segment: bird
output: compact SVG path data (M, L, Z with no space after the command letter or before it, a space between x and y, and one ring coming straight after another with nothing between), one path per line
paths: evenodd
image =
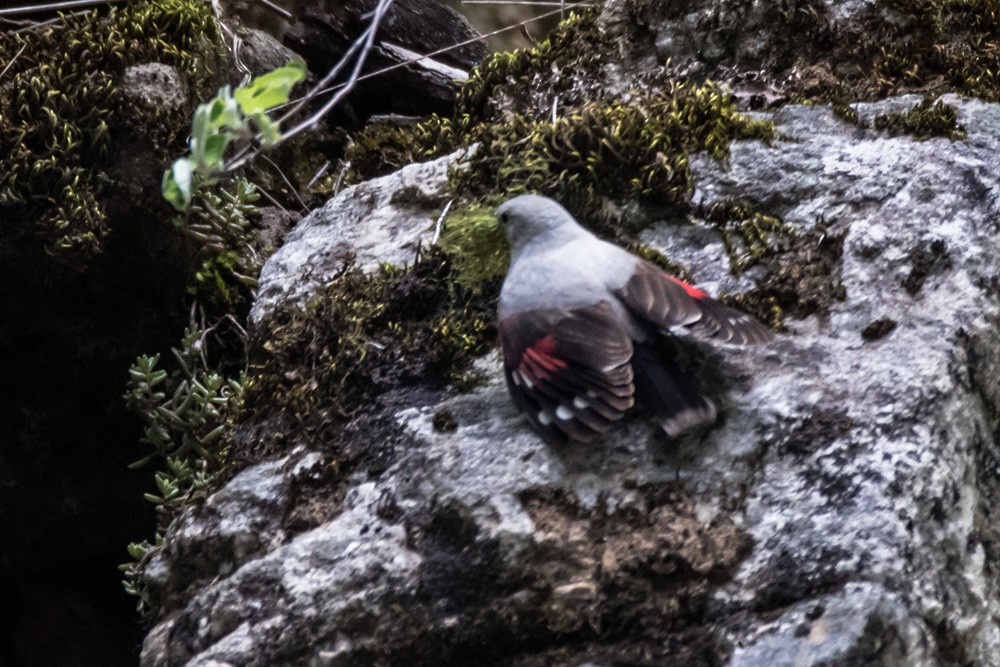
M549 443L588 442L606 433L638 402L671 438L717 419L715 403L700 393L693 379L681 371L671 351L674 327L682 327L695 334L730 344L753 345L771 341L774 333L754 317L718 302L706 292L588 231L557 201L540 195L528 194L511 198L496 209L496 216L509 242L511 259L498 301L498 325L505 379L512 400L538 434Z

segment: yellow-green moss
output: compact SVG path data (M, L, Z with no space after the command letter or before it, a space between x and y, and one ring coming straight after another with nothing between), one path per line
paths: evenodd
M24 221L27 233L41 238L46 250L65 263L81 268L100 248L109 231L101 196L105 185L112 129L144 124L129 116L136 112L125 105L117 84L128 65L154 61L177 67L193 86L205 80L207 69L203 55L217 47L219 36L209 5L201 0L152 0L107 11L63 16L56 24L27 31L0 33L0 60L7 68L0 83L0 210L8 221Z
M488 56L472 73L459 94L452 117L432 117L414 127L372 126L359 133L347 153L351 180L365 179L476 144L477 148L466 168L452 180L455 194L467 201L475 200L490 208L518 193L535 192L555 197L586 225L611 236L634 233L650 218L620 214L622 203L635 202L685 217L694 181L688 162L690 155L704 150L724 161L731 140L750 138L773 142L775 133L772 123L754 120L737 112L733 97L718 84L665 78L620 97L607 96L602 62L615 48L592 12L569 18L536 47Z
M904 112L893 112L876 116L873 122L873 128L887 132L892 136L909 135L919 140L923 140L933 137L947 137L953 141L962 140L966 137L965 128L957 123L957 109L941 101L926 99L919 104Z
M301 436L324 435L331 443L347 419L360 411L368 410L381 393L414 385L443 385L461 376L467 362L489 349L496 337L493 311L499 282L485 283L476 291L459 285L451 257L434 248L406 268L384 265L376 273L366 273L349 264L303 307L291 304L268 317L257 329L256 354L247 384L244 421L252 416L260 421L278 413L292 420ZM266 448L277 433L264 434L259 446Z
M452 209L444 220L439 245L452 260L455 282L465 288L476 291L503 278L509 261L509 250L507 242L497 222L492 208L475 203L458 206Z
M750 202L738 200L724 200L699 209L698 214L716 228L722 236L723 242L730 260L731 270L734 274L739 274L756 265L766 258L775 256L788 249L789 242L794 235L793 229L774 216L762 213Z
M820 221L815 227L804 233L788 238L781 252L763 254L759 261L765 271L756 288L743 294L722 296L724 302L751 313L775 329L780 330L784 328L784 319L789 316L799 319L814 315L822 318L827 316L832 305L846 298L846 291L841 278L841 261L845 232L832 232L825 222Z
M775 43L772 70L777 86L788 92L790 102L831 101L839 103L861 100L873 100L909 92L938 95L947 92L956 92L992 101L1000 101L1000 28L997 19L1000 7L995 0L883 0L873 4L854 21L832 22L826 12L816 12L800 29L800 34L815 33L816 39L785 40ZM786 76L794 64L796 77ZM734 43L729 49L736 51L739 47Z
M647 245L637 242L631 242L626 245L626 249L636 255L658 266L665 271L685 281L692 282L693 278L690 269L669 259L661 252Z
M476 196L489 205L522 192L540 192L557 198L574 213L595 223L607 217L607 203L629 200L687 210L694 180L687 162L690 155L705 149L718 159L726 159L731 140L750 137L771 142L775 137L773 125L738 114L730 95L717 85L672 81L655 92L638 93L627 99L591 102L565 109L555 120L518 113L501 122L471 123L468 118L453 120L433 118L415 129L375 127L362 132L348 156L357 177L375 175L365 170L376 166L378 173L449 152L463 145L479 144L467 170L460 172L454 187L458 193ZM616 226L629 229L634 220L616 219Z

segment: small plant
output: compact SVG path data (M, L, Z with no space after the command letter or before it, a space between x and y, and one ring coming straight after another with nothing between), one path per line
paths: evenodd
M174 217L174 225L186 236L199 245L203 259L188 288L188 294L207 306L220 305L229 310L250 295L252 289L256 287L262 261L253 248L255 235L254 222L258 217L257 203L261 197L255 185L240 177L211 187L203 184L198 187L187 212Z
M130 466L137 469L159 459L166 468L153 473L157 492L144 494L145 499L156 505L161 515L162 529L179 509L208 488L225 463L228 442L226 433L233 408L243 395L245 377L242 373L239 380L227 379L211 369L205 344L212 329L199 324L193 316L178 348L171 349L175 366L170 370L160 367L161 355L140 355L130 369L125 398L127 405L146 422L142 442L152 447L152 452ZM142 580L147 561L162 545L162 533L158 532L153 543L146 541L128 544L128 552L133 560L118 567L124 574L123 584L126 591L139 597L138 610L141 614L148 609L150 601Z
M223 436L230 407L242 394L242 380L225 379L210 369L205 350L205 341L208 331L195 326L186 329L180 347L171 350L177 366L171 371L158 368L160 355L141 355L131 368L125 399L127 403L147 424L141 442L152 446L153 452L130 466L136 469L159 457L165 461L168 470L154 474L159 494L146 494L146 499L158 505L173 506L185 500L193 493L205 487L224 462Z
M291 88L306 77L305 65L298 61L292 61L283 67L253 79L250 83L233 91L228 85L220 88L215 98L198 106L194 115L189 145L191 155L177 159L164 174L162 188L163 197L182 213L188 211L198 186L216 184L223 173L225 153L232 142L238 139L252 140L257 137L263 146L275 145L281 138L278 123L269 116L267 110L288 102Z

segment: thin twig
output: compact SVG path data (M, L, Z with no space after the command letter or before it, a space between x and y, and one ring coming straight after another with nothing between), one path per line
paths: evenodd
M436 244L439 238L441 231L443 222L454 200L455 199L451 199L446 204L442 212L437 220L433 237L431 241L432 245Z
M268 0L256 0L256 2L272 10L285 18L290 20L294 18L294 15L290 12L282 7Z
M264 189L258 185L254 184L256 185L256 189L260 191L263 196L267 199L274 205L279 208L287 214L292 215L286 208Z
M299 195L296 189L292 184L276 163L265 155L262 155L263 158L274 168L284 181L292 193L306 212L311 212L311 210L304 202Z
M12 16L21 14L38 13L53 11L60 11L85 7L92 7L122 2L125 0L64 0L64 1L17 7L4 9L0 9L0 16Z
M318 110L308 118L283 134L283 138L290 139L302 131L313 126L341 100L353 88L359 77L364 64L373 46L376 33L381 22L393 0L380 0L374 12L365 37L364 47L356 59L354 68L348 81L344 83L339 91Z
M362 65L365 60L379 22L393 0L380 0L371 22L359 38L355 40L341 58L313 88L304 96L298 100L288 103L293 106L277 120L280 125L300 110L310 101L323 92L322 88L334 80L358 50L365 49L358 57ZM261 151L260 147L251 145L246 147L237 153L223 171L230 172L240 167ZM316 113L310 118L283 134L281 142L302 131L302 124L315 123ZM324 114L329 111L330 105L329 100L324 106ZM272 108L281 109L284 105ZM347 83L354 85L350 79Z
M391 65L358 77L359 82L408 66L423 60L437 56L510 30L518 29L530 23L559 14L560 10L553 10L525 20L484 34L478 37L468 39L461 42L444 47L412 59ZM315 92L319 94L336 91L345 84L338 84ZM272 108L272 111L307 99L304 97ZM573 3L566 6L572 8L579 6L590 6L583 3ZM289 115L285 114L284 118Z
M49 25L57 23L68 17L74 17L87 14L94 10L84 10L64 15L62 15L40 22L31 22L27 25L12 32L11 34L16 34L27 31L32 30Z
M333 191L333 195L337 195L339 191L344 179L347 172L350 167L350 160L344 163L342 168L334 185Z
M314 183L323 175L330 165L331 163L328 159L321 167L307 184L306 189L311 188Z
M11 60L7 64L1 72L0 70L0 78L1 80L6 73L12 66L19 56L23 53L27 46L27 42L24 43L20 49Z
M296 113L317 96L329 92L337 92L334 96L308 118L282 134L279 142L283 142L312 127L347 95L358 82L372 78L487 38L562 13L564 7L540 14L517 23L490 32L363 75L360 71L374 42L375 33L392 0L381 0L372 13L372 21L366 29L322 79L303 97L272 108L276 110L291 106L278 120L280 124ZM222 171L231 172L241 167L261 152L262 148L256 144L242 148ZM349 79L343 83L325 88L340 72L353 55L361 49ZM565 8L590 5L586 3L566 3Z

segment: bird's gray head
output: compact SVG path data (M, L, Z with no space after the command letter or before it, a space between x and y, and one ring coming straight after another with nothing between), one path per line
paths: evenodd
M563 236L573 236L584 231L568 211L557 202L545 196L529 194L516 197L505 202L496 211L497 218L509 241L512 253L516 254L528 243L540 237L551 237L555 240Z

